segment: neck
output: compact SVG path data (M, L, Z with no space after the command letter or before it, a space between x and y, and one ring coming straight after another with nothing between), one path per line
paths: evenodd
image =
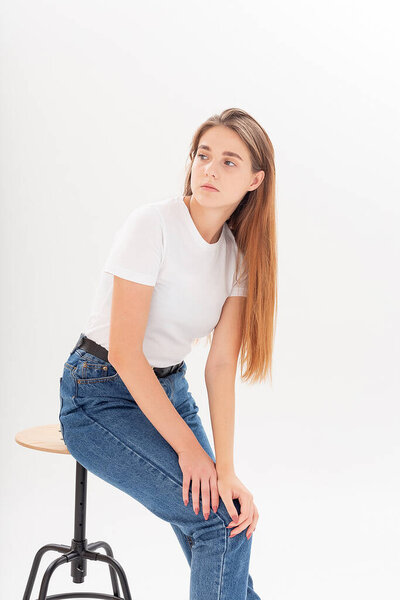
M201 236L210 244L216 243L219 239L222 232L222 228L227 218L224 213L223 215L220 209L205 208L199 204L193 194L183 198L193 221Z

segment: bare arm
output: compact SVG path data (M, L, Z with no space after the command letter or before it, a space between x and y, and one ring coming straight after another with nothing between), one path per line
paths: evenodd
M237 526L233 527L230 536L235 535L248 528L247 537L251 535L258 521L258 511L253 501L253 497L250 491L244 486L235 473L233 452L235 400L235 379L237 364L242 338L242 319L246 298L242 296L228 297L221 312L221 317L214 331L213 340L205 368L205 376L209 399L210 410L216 453L216 469L218 480L218 491L233 520L238 515ZM240 516L233 502L233 498L238 498L240 505Z
M214 331L213 339L205 369L205 380L207 389L216 457L216 469L218 474L227 473L234 473L234 433L235 411L235 380L238 356L242 339L241 318L246 300L244 296L228 297L222 309L220 319Z
M230 365L223 365L206 378L206 385L208 394L210 414L212 426L216 459L216 470L219 475L223 473L234 472L234 432L235 410L235 373L236 369Z
M192 446L201 446L192 431L176 410L164 390L142 350L143 340L148 318L153 287L120 278L114 275L114 280L111 315L109 360L118 372L124 383L144 414L177 453L181 452Z

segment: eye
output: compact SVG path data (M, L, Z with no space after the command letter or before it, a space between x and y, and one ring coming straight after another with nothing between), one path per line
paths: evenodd
M199 153L196 155L200 158L201 157L206 157L207 159L207 156L203 154ZM234 161L226 160L225 163L228 162L232 164L234 166L236 166L235 163L232 162Z

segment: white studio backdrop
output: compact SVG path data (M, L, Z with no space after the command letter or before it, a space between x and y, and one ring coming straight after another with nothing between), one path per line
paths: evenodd
M272 384L237 384L235 457L237 474L252 492L261 517L254 535L250 568L256 590L263 600L398 599L400 594L399 389L399 137L398 36L394 2L273 2L249 1L211 2L43 1L4 0L1 10L1 308L1 593L4 598L21 598L36 549L48 542L69 544L72 539L75 465L73 457L30 451L14 443L17 430L58 421L59 381L65 361L86 322L97 282L115 231L134 207L181 191L191 135L204 119L231 106L245 109L258 120L270 136L276 152L279 298ZM156 517L132 498L88 473L88 541L108 540L127 574L134 598L188 599L190 570L169 524ZM189 384L210 437L211 431L203 373L208 345L203 341L187 357ZM86 582L78 589L110 592L107 566L89 561ZM49 592L77 591L65 564L52 579ZM56 554L48 553L38 578Z

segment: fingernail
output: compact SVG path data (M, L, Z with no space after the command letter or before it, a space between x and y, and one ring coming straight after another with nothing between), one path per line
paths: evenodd
M186 501L184 501L184 505L187 506L188 502L188 500Z
M198 514L199 510L199 508L196 508L194 511L196 515Z
M230 532L232 533L228 536L231 538L235 536L237 534L234 532Z
M218 507L214 506L212 508L215 513L217 512L217 508Z
M209 513L206 513L204 516L205 520L208 520L209 517Z

